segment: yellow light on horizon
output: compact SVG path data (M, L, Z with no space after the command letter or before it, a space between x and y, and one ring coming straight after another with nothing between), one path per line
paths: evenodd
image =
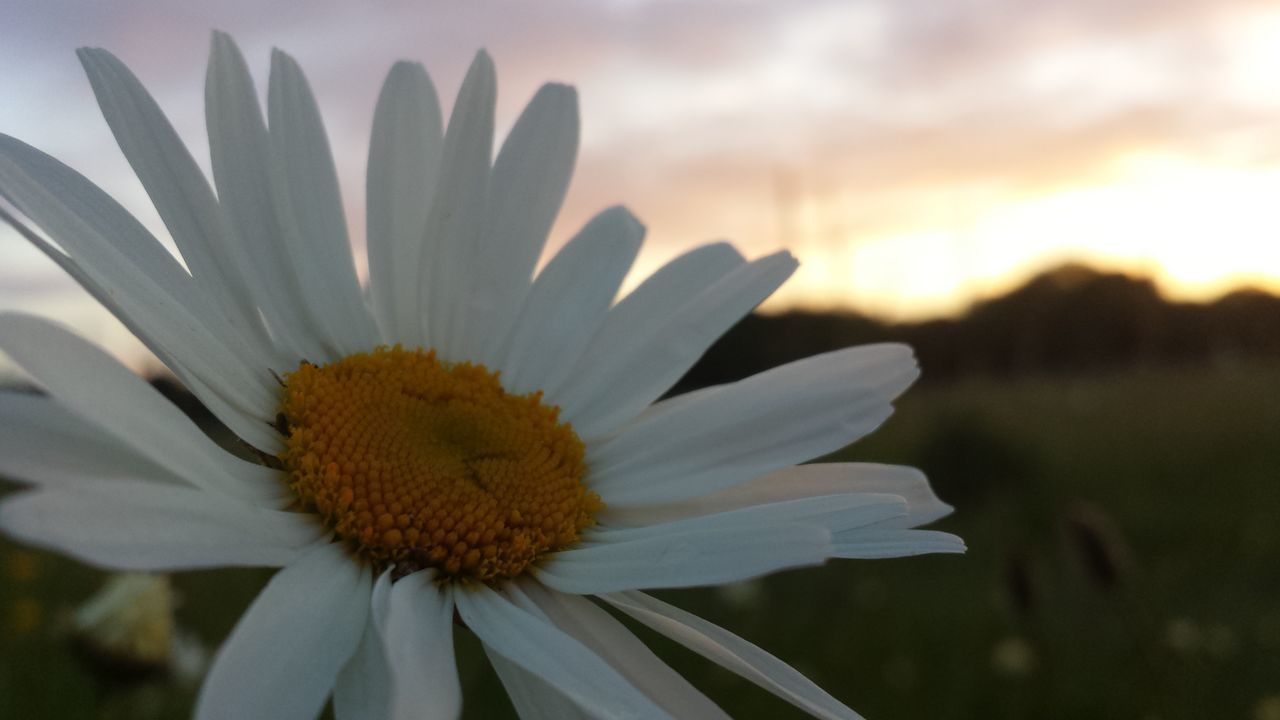
M885 317L908 320L963 311L974 299L1006 292L1036 273L1070 261L1153 277L1169 298L1204 302L1243 285L1280 292L1280 214L1273 210L1280 199L1280 168L1255 168L1212 165L1172 156L1134 156L1121 162L1107 182L972 208L963 213L972 220L959 224L942 217L926 217L904 232L889 232L840 247L807 246L798 278L769 305L773 310L790 305L823 308L844 305Z

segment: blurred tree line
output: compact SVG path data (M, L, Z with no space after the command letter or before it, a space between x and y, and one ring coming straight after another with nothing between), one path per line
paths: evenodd
M891 325L852 313L822 313L794 311L778 315L751 314L726 333L682 379L674 392L735 380L786 362L856 344L897 340L913 345L924 369L923 382L938 382L971 375L1006 377L1027 374L1078 374L1146 366L1193 365L1226 365L1249 358L1280 359L1280 298L1258 290L1239 290L1208 304L1165 301L1151 280L1101 271L1073 263L1044 273L1004 296L979 303L961 317Z
M854 345L890 341L910 343L925 370L920 382L940 383L966 376L1006 377L1049 374L1074 375L1142 367L1201 366L1229 367L1240 361L1264 359L1280 360L1280 298L1259 290L1237 290L1209 304L1170 302L1162 297L1151 280L1069 264L1044 273L1004 296L978 303L961 317L913 323L886 323L851 312L793 311L776 315L751 314L727 331L668 394L739 379L800 358ZM205 415L202 406L167 373L152 377L152 383L187 412Z

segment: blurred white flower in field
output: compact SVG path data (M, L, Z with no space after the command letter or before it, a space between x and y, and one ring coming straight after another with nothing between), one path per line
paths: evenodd
M110 577L101 590L76 609L71 621L73 636L96 666L105 674L136 677L167 676L186 681L198 680L206 663L207 653L195 638L179 630L175 621L176 596L168 575L144 573L120 573Z
M1201 648L1203 641L1203 634L1200 627L1191 619L1183 617L1178 617L1170 620L1166 626L1165 635L1165 643L1168 648L1180 654L1187 655L1193 654Z
M214 188L142 85L118 59L97 48L79 53L105 116L180 251L184 267L121 206L73 170L15 139L0 135L0 195L17 211L4 216L120 318L244 444L256 463L224 450L149 386L94 347L43 319L0 315L0 346L51 395L0 395L0 471L36 486L0 506L0 526L14 536L109 568L156 571L221 566L281 566L215 657L197 704L197 718L314 718L332 693L337 718L456 717L462 698L451 646L457 622L477 635L522 716L721 717L724 712L667 666L597 603L608 605L821 718L857 715L785 663L733 634L639 591L729 583L836 558L875 558L964 550L952 534L912 529L949 513L917 470L875 464L796 465L838 449L876 428L918 373L910 348L887 343L814 356L735 383L659 400L716 338L782 284L797 265L786 252L749 262L726 243L705 244L672 261L615 304L645 230L620 206L591 220L539 273L534 269L569 182L578 146L577 94L565 85L547 84L534 97L493 159L495 73L487 54L476 56L445 127L435 90L421 66L401 62L391 69L375 110L367 180L368 289L358 284L331 153L310 87L292 57L274 52L264 118L245 61L228 36L215 33L205 93ZM134 619L120 605L124 593L155 603L164 592L136 578L83 612L85 626L113 641L103 617L126 617L145 632L126 641L134 652L158 652L168 628L139 607Z
M717 588L717 594L727 604L738 609L747 610L754 608L758 605L764 593L763 583L758 579L722 585Z
M77 609L73 621L75 632L106 654L121 657L142 664L164 667L168 664L174 636L173 593L167 576L141 573L126 573L112 576L102 590Z
M1033 646L1024 638L1014 635L1003 638L994 645L991 654L991 662L994 669L1000 674L1012 677L1022 677L1032 674L1037 666L1037 657Z

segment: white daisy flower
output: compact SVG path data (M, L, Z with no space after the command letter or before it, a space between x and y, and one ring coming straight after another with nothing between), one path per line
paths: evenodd
M105 678L125 682L146 680L165 675L184 681L194 681L202 671L205 660L203 648L195 637L177 627L174 612L179 602L167 575L131 572L111 575L100 590L76 609L72 618L72 637L88 664Z
M95 347L45 320L11 313L0 317L0 348L47 390L49 398L11 393L0 399L0 472L35 486L0 505L0 526L17 538L113 569L163 571L219 566L281 567L218 652L197 702L197 718L312 718L332 695L338 719L456 717L462 702L451 644L457 623L478 636L522 717L722 718L725 713L645 648L607 609L635 619L818 717L855 718L854 712L760 647L640 591L727 583L837 558L870 558L963 550L952 534L910 529L948 513L917 470L874 464L796 464L842 447L878 426L918 373L909 348L890 344L851 348L806 359L730 384L658 400L719 335L776 289L797 266L786 252L749 262L726 243L704 245L670 262L616 304L614 298L640 246L644 228L622 207L596 215L536 276L533 270L569 182L579 140L576 95L556 83L539 89L492 160L495 77L488 55L476 56L445 129L435 91L421 66L402 62L391 70L375 110L367 180L369 286L363 291L355 273L335 170L315 101L294 59L274 52L265 122L245 62L228 36L215 34L206 88L213 189L157 105L123 63L100 49L79 52L105 116L181 253L185 267L124 209L74 170L14 139L0 135L0 194L48 238L6 213L6 218L118 316L261 460L255 463L225 451L151 387Z

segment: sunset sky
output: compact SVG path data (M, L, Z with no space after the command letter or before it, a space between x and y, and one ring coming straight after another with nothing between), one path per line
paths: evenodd
M1280 4L1243 0L1077 0L1054 2L1007 0L825 0L682 2L631 0L288 2L15 1L0 26L0 129L62 159L104 187L164 238L163 228L101 119L73 51L82 44L108 48L135 69L208 168L201 98L211 28L235 35L263 87L272 45L293 53L309 74L335 147L353 238L362 246L364 165L374 101L385 71L399 58L425 62L447 109L476 48L487 47L498 65L500 135L543 80L567 81L579 88L584 131L578 169L550 246L556 248L597 209L622 201L646 223L650 231L636 276L702 240L730 238L750 257L789 247L803 262L800 272L767 307L849 308L889 318L912 319L959 312L976 298L997 294L1045 268L1073 259L1149 275L1172 297L1207 300L1241 284L1280 291ZM117 326L48 261L7 230L0 230L0 305L60 318L127 357L137 352Z

